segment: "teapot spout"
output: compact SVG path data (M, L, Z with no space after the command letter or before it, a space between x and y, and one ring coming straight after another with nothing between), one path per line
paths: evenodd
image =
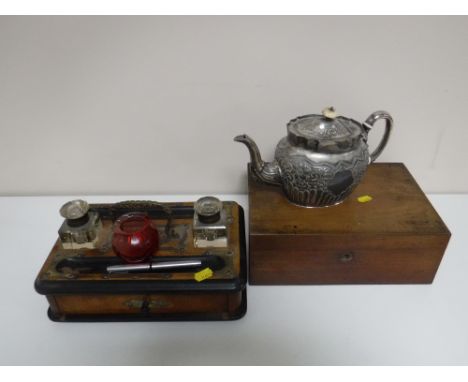
M267 184L277 185L281 184L280 170L277 161L269 162L264 162L261 157L258 147L251 137L245 134L234 137L234 141L242 143L246 145L249 151L251 158L251 169L258 178L263 182Z

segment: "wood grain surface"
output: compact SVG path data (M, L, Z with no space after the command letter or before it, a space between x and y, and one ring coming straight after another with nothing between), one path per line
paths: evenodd
M254 284L331 284L354 283L431 283L435 275L450 237L450 232L404 165L400 163L381 163L370 165L362 182L342 204L324 208L304 208L289 203L279 187L263 185L253 175L249 175L250 232L249 269L249 283ZM372 201L360 203L357 198L364 195L372 196Z

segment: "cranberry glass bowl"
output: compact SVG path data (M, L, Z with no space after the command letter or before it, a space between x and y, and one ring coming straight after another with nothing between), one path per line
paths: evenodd
M133 212L120 216L115 222L112 241L112 246L115 253L124 260L129 263L135 263L142 262L149 259L157 250L159 246L159 235L157 229L151 225L151 221L145 213Z

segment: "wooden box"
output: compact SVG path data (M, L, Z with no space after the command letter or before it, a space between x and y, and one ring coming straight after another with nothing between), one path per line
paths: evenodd
M303 208L289 203L283 194L281 188L260 183L249 170L249 179L250 232L249 237L249 283L254 284L353 284L432 283L451 235L448 229L404 165L400 163L378 163L370 165L362 182L350 196L340 205L324 208ZM372 196L372 200L362 203L356 199L364 195Z
M222 202L227 222L227 247L199 248L194 247L192 224L194 212L193 203L164 203L172 209L171 238L164 233L167 219L163 210L144 206L146 202L136 203L131 202L115 204L90 204L91 210L98 213L102 221L102 226L95 249L65 249L58 238L36 279L35 288L37 292L46 296L50 306L48 312L49 318L55 321L151 321L192 320L230 320L242 318L246 311L247 263L245 249L244 217L242 208L236 202ZM146 212L160 233L160 248L153 260L177 260L183 256L203 258L207 262L214 258L223 260L212 264L212 278L201 281L195 281L194 275L197 270L175 272L110 274L105 270L108 265L122 264L122 260L115 255L110 245L113 222L119 215L134 211ZM135 206L129 209L128 204Z

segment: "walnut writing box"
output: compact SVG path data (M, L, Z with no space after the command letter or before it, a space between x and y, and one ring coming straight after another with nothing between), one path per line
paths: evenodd
M404 165L400 163L377 163L369 166L363 180L354 191L342 204L324 208L304 208L289 203L279 187L264 185L249 171L249 223L250 227L249 242L249 283L254 284L311 284L432 283L450 238L450 232ZM356 199L366 194L373 199L363 203Z

